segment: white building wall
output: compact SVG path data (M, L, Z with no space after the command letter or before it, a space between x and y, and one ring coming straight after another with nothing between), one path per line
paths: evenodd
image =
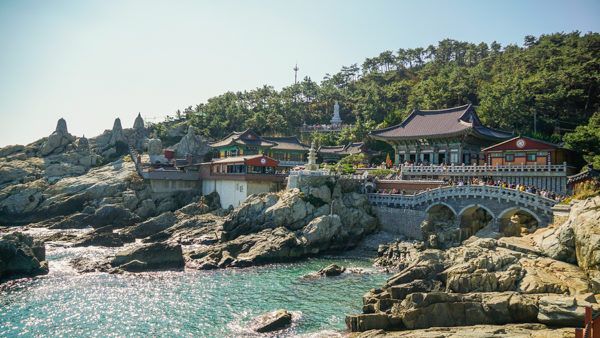
M228 208L230 206L236 207L244 201L248 195L247 194L247 181L222 180L203 180L203 194L208 194L215 191L219 194L221 206L224 208Z
M221 206L227 209L230 205L237 208L249 195L275 191L277 187L275 183L269 182L239 181L231 180L202 180L202 191L203 195L207 195L215 191L219 194Z

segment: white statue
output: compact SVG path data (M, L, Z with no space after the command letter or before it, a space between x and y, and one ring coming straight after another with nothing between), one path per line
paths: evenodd
M339 105L337 101L335 101L334 108L334 114L331 120L331 124L335 126L339 126L342 124L342 120L340 116L339 109Z

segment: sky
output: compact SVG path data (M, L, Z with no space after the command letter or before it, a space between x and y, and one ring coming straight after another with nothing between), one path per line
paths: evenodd
M497 41L504 45L511 43L522 45L524 36L579 30L583 32L600 32L600 1L554 0L451 1L315 0L296 1L266 0L227 1L81 0L64 1L0 0L0 147L11 144L27 144L50 134L61 116L66 119L69 131L76 136L95 136L112 127L115 118L120 117L124 128L131 127L138 112L147 120L158 122L166 115L227 91L249 90L267 84L279 88L293 83L295 63L299 68L299 79L308 76L319 82L326 73L334 74L343 66L358 63L383 51L426 46L447 38L477 43Z

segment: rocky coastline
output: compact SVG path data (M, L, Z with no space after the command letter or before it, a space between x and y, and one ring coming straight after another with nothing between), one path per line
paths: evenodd
M567 221L559 225L538 229L535 233L520 237L503 237L489 232L479 238L475 235L460 245L443 250L429 248L422 243L395 243L381 247L376 264L398 270L383 286L371 290L364 295L362 314L346 316L347 327L354 332L366 332L359 337L379 336L382 332L376 330L411 332L408 336L417 337L417 330L439 327L454 327L484 325L510 325L522 323L538 324L553 328L564 327L581 327L586 307L591 307L594 313L600 313L598 274L600 267L598 257L590 253L597 252L600 236L600 197L594 197L574 204ZM443 336L458 336L460 331L453 329ZM551 330L543 334L549 335L560 334ZM434 331L422 331L425 337Z

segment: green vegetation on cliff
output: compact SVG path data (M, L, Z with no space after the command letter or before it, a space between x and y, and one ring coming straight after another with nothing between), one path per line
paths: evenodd
M231 131L251 128L262 134L296 134L303 123L312 124L329 123L335 99L341 103L341 114L344 121L355 125L335 137L321 136L318 141L325 144L362 140L371 129L399 123L414 108L439 109L469 103L476 105L478 113L484 122L493 127L510 130L554 141L560 141L563 134L587 123L591 116L599 110L600 34L574 32L525 37L523 46L464 42L448 39L427 47L384 52L363 62L344 67L336 74L327 74L319 84L307 77L296 84L277 90L270 86L242 92L230 92L211 98L206 102L178 111L173 119L190 123L211 138L221 138ZM167 129L159 127L159 131L166 136Z

